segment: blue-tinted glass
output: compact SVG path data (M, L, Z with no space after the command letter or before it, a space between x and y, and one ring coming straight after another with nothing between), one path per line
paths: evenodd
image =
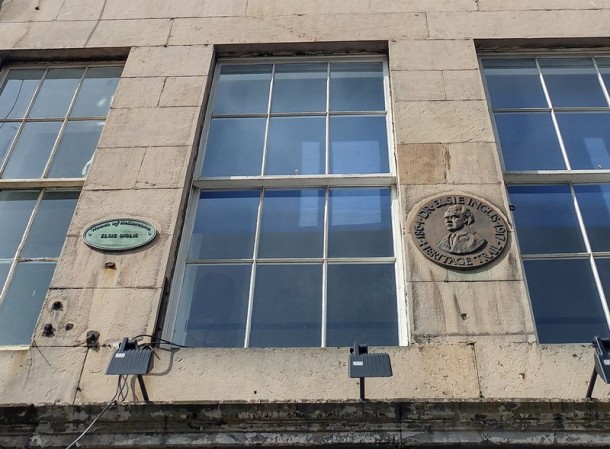
M323 225L324 203L324 190L318 189L305 189L303 190L267 190L264 197L260 233L260 243L258 255L263 258L295 257L323 257Z
M10 70L0 93L0 118L20 118L24 116L45 70L21 70Z
M322 287L322 264L309 264L263 265L259 264L256 273L256 279L253 303L252 322L250 340L250 347L308 347L321 345Z
M230 176L252 176L261 174L261 170L265 129L265 118L242 118L240 119L212 119L206 147L202 173L207 177Z
M30 343L33 331L37 320L53 274L55 263L43 262L28 262L18 264L14 275L8 289L7 295L0 306L0 345L26 345Z
M548 106L544 93L536 64L534 59L495 60L483 60L484 72L493 109L506 108L543 108Z
M566 169L565 164L550 113L495 113L495 119L505 165L506 171Z
M0 294L1 292L9 272L11 264L10 262L0 262Z
M570 189L566 183L556 185L526 186L510 186L508 190L511 204L515 207L513 213L521 252L525 254L539 254L583 252L585 248L578 222Z
M181 293L181 299L178 316L189 316L184 331L186 335L182 342L188 346L201 347L244 347L246 321L248 306L248 296L250 280L251 265L187 265L186 271ZM183 331L177 329L175 334L179 334Z
M280 64L276 65L272 101L272 112L322 112L326 110L326 94L327 64Z
M15 179L20 178L25 179L40 178L43 172L56 140L59 130L61 126L61 122L31 122L24 125L9 159L2 177L8 179Z
M554 259L552 260L525 260L524 264L528 287L540 343L590 343L595 335L608 336L608 328L600 300L595 285L590 263L588 259Z
M607 90L610 88L610 58L596 58L597 65L602 77Z
M328 229L328 257L380 257L393 255L392 227L390 209L390 190L386 188L344 188L330 190L330 215Z
M330 111L372 111L385 110L385 104L383 82L383 68L382 63L331 63L330 86Z
M19 123L9 122L0 123L0 169L7 154L14 137L19 127Z
M353 346L354 342L364 343L372 345L398 345L397 307L396 298L394 264L328 264L327 332L327 346Z
M78 192L67 192L57 191L55 192L46 192L36 214L28 235L25 246L20 257L28 258L51 257L59 257L78 198Z
M36 202L39 192L29 191L6 191L0 191L0 234L2 237L0 240L0 259L9 259L13 258L20 243Z
M606 300L606 301L610 301L610 258L599 258L595 257L595 262L602 286ZM600 332L599 336L607 336L609 335Z
M389 172L386 121L385 117L375 116L341 116L330 118L330 173L337 174L351 174L384 173Z
M596 71L590 58L576 58L572 59L540 59L539 61L551 102L554 107L583 107L608 106L603 94Z
M75 121L67 124L55 154L53 158L49 172L47 176L51 178L79 178L87 175L97 143L104 125L104 121Z
M224 192L202 192L198 203L193 232L190 244L189 259L231 259L252 258L258 207L260 195L258 191L226 191Z
M579 206L586 229L589 242L593 251L610 251L610 184L602 185L578 185L574 186Z
M568 113L558 112L556 116L570 163L572 169L610 169L610 112L590 112Z
M267 112L268 106L269 91L272 69L272 65L267 64L265 65L223 65L221 69L216 88L213 111L213 114L233 114L262 113Z
M122 72L122 67L98 67L88 69L76 99L74 107L70 116L105 116L109 109Z
M62 117L66 115L75 93L83 73L84 69L74 68L68 69L50 69L36 97L32 108L29 114L30 117L42 118L53 117Z
M266 156L265 175L288 175L323 174L325 170L325 117L277 117L270 119L268 141Z

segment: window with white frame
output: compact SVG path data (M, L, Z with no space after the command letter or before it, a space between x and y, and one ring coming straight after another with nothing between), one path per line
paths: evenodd
M351 346L355 341L377 345L399 345L402 331L398 283L399 273L396 185L388 109L387 66L384 58L348 59L224 61L217 64L190 204L175 285L175 296L166 335L177 343L203 347L294 347Z
M122 70L120 65L78 65L72 66L38 65L34 67L16 66L4 68L0 85L0 237L0 345L23 345L29 343L73 214L82 184L87 173Z
M505 178L539 340L543 343L589 343L595 335L608 336L610 317L607 300L610 296L610 137L610 58L600 57L549 56L506 58L483 57L482 64L504 164Z

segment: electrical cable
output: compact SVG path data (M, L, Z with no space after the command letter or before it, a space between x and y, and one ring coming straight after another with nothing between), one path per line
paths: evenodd
M165 343L171 345L175 347L184 348L189 348L189 346L183 345L178 344L152 335L142 334L135 337L134 336L134 340L136 340L140 338L147 337L153 339L157 342L160 342Z
M104 408L92 421L89 425L70 445L65 448L67 449L71 449L79 440L83 438L99 419L112 405L116 405L119 401L121 402L125 399L128 392L127 377L128 376L120 375L119 376L115 393L113 397ZM127 390L123 391L126 386Z

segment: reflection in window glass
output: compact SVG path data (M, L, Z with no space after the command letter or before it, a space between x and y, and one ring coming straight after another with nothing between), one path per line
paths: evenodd
M178 313L189 316L184 329L185 336L184 343L189 346L200 347L243 347L244 343L248 301L249 284L251 266L242 264L232 265L188 265L182 289L182 300L180 306L183 310ZM177 329L175 333L183 333L182 329Z
M296 264L274 265L261 265L257 266L252 318L252 326L250 340L250 347L298 347L317 346L321 345L322 264Z
M100 135L104 125L104 121L74 121L68 123L65 128L50 167L48 177L55 178L80 178L87 175L95 149L99 140Z
M321 174L325 173L325 119L321 117L276 117L270 118L265 170L265 175L300 175Z
M354 342L365 342L371 345L398 345L398 336L394 264L328 264L328 287L327 346L353 346Z
M212 120L205 152L203 167L203 176L211 177L228 176L249 176L260 175L261 171L265 130L265 119L259 118L242 118L238 119L216 119Z
M537 170L566 169L565 164L550 113L495 113L495 119L501 145L504 164L507 171Z
M385 109L384 91L383 82L383 68L381 63L331 63L330 84L330 111L379 111Z
M534 59L520 59L498 60L490 59L483 61L484 71L492 105L494 109L509 108L545 108L547 104L537 67Z
M323 225L324 203L324 190L318 189L307 189L305 190L267 190L264 197L260 233L259 257L266 258L294 258L323 257Z
M61 126L61 122L31 122L24 124L14 148L9 157L8 162L2 177L8 179L33 179L42 177L43 172L56 140Z
M122 67L99 67L88 69L77 96L74 107L71 113L72 117L95 116L105 116L109 109L122 71Z
M233 114L262 113L267 112L268 107L269 89L271 78L272 66L268 64L262 64L260 65L223 65L221 69L220 74L216 88L213 111L214 114Z
M274 90L273 94L271 112L322 112L326 110L326 93L327 63L318 64L278 64L275 69ZM307 91L307 95L302 94Z
M0 259L10 259L14 257L32 213L38 196L38 192L28 191L6 191L0 191L0 234L2 237L0 240Z
M511 204L515 207L513 213L521 252L525 254L541 254L582 252L586 250L580 230L572 196L569 186L565 184L559 185L529 186L510 186L508 190Z
M582 215L591 249L595 252L606 251L610 251L610 184L600 185L590 184L592 185L578 185L574 187L580 210Z
M18 264L4 300L0 305L0 345L24 345L30 343L33 331L55 267L55 263L47 262L27 262Z
M540 343L590 343L595 335L608 335L608 329L603 310L595 285L595 281L592 274L590 263L588 259L556 259L554 260L525 260L524 264L527 281Z
M572 113L558 112L556 116L571 167L575 170L588 169L610 169L610 112L582 112Z
M261 194L257 191L227 191L225 192L202 192L199 199L189 254L189 259L245 259L253 257L253 248L255 235L257 214Z
M561 59L543 58L539 62L552 105L556 107L607 107L608 105L604 97L593 63L592 59L587 58Z
M0 93L0 118L20 118L24 116L43 75L45 70L10 70Z
M388 161L387 134L385 117L341 116L343 117L332 117L330 123L330 173L337 173L352 174L381 173L389 172Z
M50 69L47 74L34 101L29 117L34 118L39 118L62 117L66 115L84 71L81 67L71 69Z

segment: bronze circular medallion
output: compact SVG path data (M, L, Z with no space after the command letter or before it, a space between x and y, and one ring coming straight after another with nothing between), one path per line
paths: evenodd
M499 257L507 246L508 240L508 227L505 220L497 209L488 203L480 199L465 195L443 195L432 198L419 206L412 221L411 228L411 234L418 248L427 258L440 265L448 268L463 269L473 269L486 265Z

